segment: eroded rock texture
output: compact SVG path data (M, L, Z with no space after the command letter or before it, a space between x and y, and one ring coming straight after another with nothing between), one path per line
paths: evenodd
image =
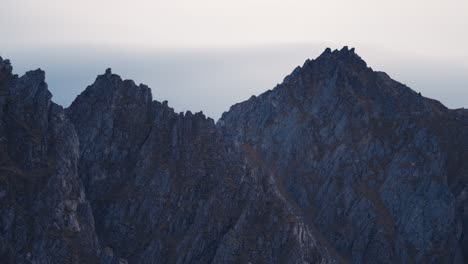
M374 71L352 50L345 48L340 51L327 49L317 60L307 61L274 89L247 101L233 106L218 122L218 126L239 146L247 147L263 158L272 175L283 188L285 195L321 233L347 262L358 263L463 263L468 251L466 240L466 205L467 151L468 145L466 112L449 110L438 102L421 96L404 85L392 80L384 73Z
M101 243L113 256L102 256L106 259L122 258L131 263L235 263L239 262L266 263L279 263L287 260L293 263L329 263L334 262L325 248L318 243L310 230L290 208L289 204L273 187L268 175L255 168L251 168L239 152L225 141L212 120L199 113L176 113L163 102L152 101L150 89L143 85L136 86L133 81L123 80L109 70L102 75L77 98L67 111L77 131L80 143L80 157L79 172L92 205L96 224L96 230Z
M464 263L468 258L468 111L463 109L449 110L438 102L424 97L380 72L373 71L352 49L345 48L339 51L326 50L318 59L307 61L272 90L231 107L216 124L201 113L176 113L164 102L154 101L149 88L121 78L109 69L91 85L65 110L52 102L41 70L32 71L19 78L13 74L9 61L0 59L0 263L364 263Z
M78 139L73 126L66 118L62 108L51 102L51 95L44 80L44 72L40 70L28 72L20 78L12 74L12 68L9 62L0 58L0 263L96 263L99 249L94 229L94 222L90 206L86 199L77 171L78 155Z

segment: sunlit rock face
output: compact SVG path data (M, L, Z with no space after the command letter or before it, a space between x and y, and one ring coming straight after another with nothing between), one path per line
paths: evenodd
M468 189L468 113L465 109L450 110L436 101L426 98L381 72L375 72L351 49L327 50L315 60L307 60L274 89L231 107L216 124L201 113L175 113L168 103L155 101L148 87L120 77L108 69L65 110L52 102L43 70L30 71L20 78L13 74L9 61L0 59L0 257L4 263L369 263L464 263L468 256Z

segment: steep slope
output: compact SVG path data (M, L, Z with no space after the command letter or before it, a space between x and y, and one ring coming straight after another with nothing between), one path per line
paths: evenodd
M109 69L91 85L65 110L52 102L42 70L30 71L20 78L13 74L9 61L0 58L0 263L7 263L387 263L465 263L468 259L468 112L464 109L451 110L397 82L384 73L373 71L351 48L338 51L327 50L315 60L308 60L272 90L231 107L216 124L201 113L176 113L164 102L154 101L149 88L121 78Z
M296 69L282 83L272 90L234 106L222 116L217 125L236 145L255 153L264 160L263 166L268 167L271 175L282 189L285 197L304 215L309 226L315 226L330 244L346 261L357 263L463 263L467 258L462 254L468 252L466 233L467 228L466 189L468 148L466 111L448 109L436 101L425 98L404 85L392 80L384 73L373 71L353 50L346 47L339 51L328 49L315 60L307 60L303 66Z
M80 153L79 172L92 205L99 239L104 249L103 262L127 261L133 263L279 263L286 261L293 263L335 263L325 247L318 242L313 233L300 216L295 214L290 205L275 189L267 174L247 163L237 150L224 140L211 119L207 119L202 113L177 114L164 103L153 101L149 88L143 85L136 86L133 81L123 80L108 69L104 75L100 75L73 103L66 113L74 124L80 141Z
M78 147L78 139L73 127L65 118L63 109L51 101L51 95L44 81L44 72L40 70L28 72L20 78L12 74L12 68L8 60L3 60L0 56L0 259L2 263L96 263L99 249L94 231L94 223L90 206L87 201L77 173Z

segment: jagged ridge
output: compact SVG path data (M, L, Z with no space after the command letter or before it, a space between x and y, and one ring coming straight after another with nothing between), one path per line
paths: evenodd
M274 89L230 108L216 124L201 113L176 113L164 102L153 101L150 88L122 79L108 69L64 111L52 102L41 70L30 72L20 78L13 75L10 63L0 58L0 134L1 182L2 222L6 227L0 234L0 257L10 263L83 263L186 263L327 263L344 262L367 263L423 262L428 263L463 263L468 247L465 231L468 225L466 194L468 146L466 110L449 110L437 101L425 98L381 72L375 72L351 49L326 50L316 60L307 60ZM34 212L41 217L34 222L26 212Z
M402 262L447 263L464 263L464 255L468 250L461 226L466 226L466 216L459 216L466 206L466 198L462 192L466 191L467 165L461 165L463 159L467 157L466 123L459 122L455 114L438 102L424 97L380 72L374 72L354 51L346 48L339 51L327 50L315 60L309 60L287 77L283 83L272 90L234 106L218 120L218 125L226 135L239 145L247 145L263 157L287 196L309 220L311 225L315 225L346 261L357 263L398 263Z

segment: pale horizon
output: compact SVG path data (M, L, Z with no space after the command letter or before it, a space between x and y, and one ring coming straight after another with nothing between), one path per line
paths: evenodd
M0 45L0 56L11 59L16 73L38 68L45 69L47 81L57 103L66 106L108 66L124 78L149 85L153 90L153 97L160 101L167 100L176 111L201 111L216 119L233 104L271 89L296 67L306 60L315 58L327 47L338 49L344 46L355 47L358 54L375 70L387 72L391 77L428 97L438 100L450 108L468 107L468 33L468 2L461 0L437 1L405 1L379 2L367 0L350 1L267 1L263 0L227 2L208 0L193 2L180 0L168 2L143 0L130 1L114 0L91 1L21 0L5 0L2 4L4 12L0 18L0 33L4 40Z
M53 95L54 102L66 107L89 85L93 83L97 75L102 73L109 67L124 79L131 79L137 83L144 83L152 89L153 99L160 101L167 100L176 112L190 111L195 112L203 111L206 115L216 120L232 105L248 99L251 95L258 95L274 87L297 66L301 66L306 59L315 59L327 46L337 50L343 47L321 44L291 44L235 48L152 50L140 50L120 48L108 49L93 46L31 49L2 49L0 56L10 59L16 74L21 75L26 71L40 68L46 71L46 81ZM450 108L468 107L468 66L461 61L446 60L415 55L410 56L377 49L376 47L355 47L357 54L361 56L373 70L386 72L394 79L421 93L425 96L439 101Z

